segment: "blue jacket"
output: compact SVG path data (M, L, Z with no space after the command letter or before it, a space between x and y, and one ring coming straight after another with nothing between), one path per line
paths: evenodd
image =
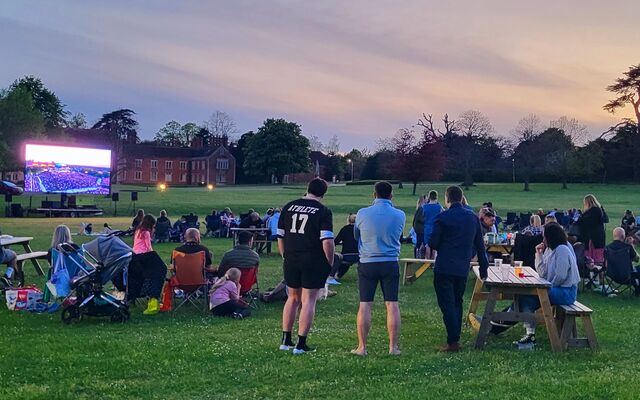
M357 214L354 229L354 236L358 242L358 247L361 263L383 262L390 261L397 261L400 254L400 239L402 235L405 223L406 217L404 212L394 207L391 201L386 199L376 199L372 206L360 209Z
M478 217L472 212L466 209L459 203L453 203L449 209L439 214L435 219L433 231L429 242L429 247L438 251L434 269L435 273L463 277L468 277L471 259L477 252L481 277L487 277L488 262Z
M442 206L438 203L427 203L422 206L424 218L424 242L427 244L431 236L433 230L433 226L436 216L440 214L443 210Z

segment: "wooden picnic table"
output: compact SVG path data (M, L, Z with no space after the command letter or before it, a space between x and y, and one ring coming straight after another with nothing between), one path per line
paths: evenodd
M508 243L501 243L491 244L485 243L485 248L487 253L499 253L503 255L508 255L509 261L513 258L513 254L514 246Z
M403 265L403 272L401 276L402 284L411 283L421 277L428 269L433 267L435 260L422 259L408 258L402 258L398 261ZM416 269L414 270L413 265L421 265Z
M40 252L34 252L31 248L30 241L33 240L33 237L0 237L0 244L4 249L13 245L22 245L23 248L26 254L35 254L37 253L38 257L29 258L33 264L35 268L37 273L42 276L44 273L40 264L37 258L42 258Z
M524 279L516 276L512 267L508 279L503 281L501 271L496 267L489 267L487 280L483 281L480 279L479 266L474 266L473 270L477 278L473 293L469 310L468 318L473 318L476 312L480 301L486 300L485 312L475 342L475 348L480 349L484 347L491 328L491 321L512 321L523 322L527 321L545 325L553 352L563 351L547 290L552 286L550 282L540 277L535 270L529 267L523 267ZM522 295L530 295L537 296L541 306L539 312L535 313L521 312L496 312L495 308L497 300L513 300ZM488 291L482 291L484 286Z
M258 242L261 243L265 243L269 242L268 235L270 228L229 228L233 236L233 246L237 245L237 237L239 233L243 231L252 233L254 237L254 243ZM264 233L267 239L255 241L255 236L260 233Z

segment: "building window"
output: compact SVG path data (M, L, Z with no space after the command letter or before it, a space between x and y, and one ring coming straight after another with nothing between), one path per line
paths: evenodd
M165 161L165 169L170 170L173 168L173 161Z
M150 180L153 181L157 181L157 171L151 171L150 174Z
M170 173L165 173L165 181L168 182L172 182L172 174Z
M157 169L158 167L158 160L152 160L150 161L151 165L152 170L153 169Z
M187 182L187 175L186 173L182 173L181 176L180 181L183 182Z
M135 167L138 168L142 168L142 161L144 160L140 159L135 159Z
M142 171L135 171L135 174L134 179L137 180L142 180Z
M187 168L187 161L180 161L180 169L182 170L186 170Z
M229 169L229 160L227 159L218 159L217 162L217 169L220 170L225 170Z

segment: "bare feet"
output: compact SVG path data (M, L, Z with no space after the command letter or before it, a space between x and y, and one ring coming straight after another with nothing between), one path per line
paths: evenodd
M351 354L363 357L368 355L368 354L366 350L367 349L363 349L357 348L350 351Z
M396 356L401 354L401 351L397 347L389 350L389 355L393 355Z

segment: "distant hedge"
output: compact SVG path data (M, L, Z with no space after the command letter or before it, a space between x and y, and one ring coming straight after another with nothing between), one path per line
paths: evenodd
M346 185L372 185L381 180L358 180L360 181L346 182ZM391 184L398 184L401 182L398 180L386 180Z

